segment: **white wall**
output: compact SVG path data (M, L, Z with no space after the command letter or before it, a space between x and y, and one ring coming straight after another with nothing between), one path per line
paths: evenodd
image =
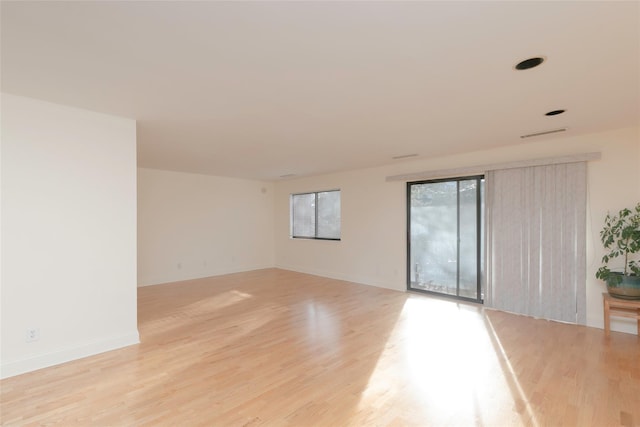
M403 184L385 182L386 175L383 167L281 182L276 186L276 238L276 266L282 268L394 289L405 290L406 233L405 188ZM325 190L341 189L341 241L326 241L289 238L289 197L291 193Z
M136 260L136 130L134 121L16 96L2 94L2 163L1 348L1 376L6 377L139 342L137 327ZM26 331L31 328L39 328L39 341L26 343Z
M274 213L273 184L259 181L237 179L140 168L138 174L138 284L141 286L271 267L274 267L273 217Z
M616 211L624 207L634 206L640 199L640 137L638 128L634 127L576 137L548 138L525 144L445 157L403 162L390 166L284 181L277 184L275 203L275 228L276 266L283 268L399 290L406 289L406 185L402 182L385 182L385 176L431 170L435 170L597 151L602 152L602 160L588 163L589 208L588 213L587 248L587 321L590 326L603 327L601 293L606 289L594 276L603 253L598 237L602 222L607 210ZM342 189L342 242L289 239L289 194L335 188ZM630 319L612 319L612 329L635 334L635 323Z

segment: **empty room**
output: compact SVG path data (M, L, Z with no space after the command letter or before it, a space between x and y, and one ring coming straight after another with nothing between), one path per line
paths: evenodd
M4 426L640 426L640 1L590 1L302 2L290 1L11 1L0 1L1 141L0 282L0 424Z

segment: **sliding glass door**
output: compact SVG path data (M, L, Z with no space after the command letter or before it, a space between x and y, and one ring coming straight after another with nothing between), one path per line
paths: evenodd
M407 269L408 289L441 294L478 302L482 302L483 248L483 238L484 178L480 176L407 183L408 221L408 264Z

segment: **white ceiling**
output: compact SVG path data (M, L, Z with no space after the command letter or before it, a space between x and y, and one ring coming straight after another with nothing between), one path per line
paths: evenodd
M245 178L274 179L286 174L307 175L393 163L392 156L416 153L427 157L540 140L550 137L522 140L520 135L568 126L567 136L638 124L640 113L640 2L178 2L1 2L2 91L137 119L139 166ZM548 59L542 66L524 72L512 69L519 60L542 55ZM543 113L561 108L568 112L549 118Z

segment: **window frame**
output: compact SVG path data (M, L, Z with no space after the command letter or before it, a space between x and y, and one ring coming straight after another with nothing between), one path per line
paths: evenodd
M290 238L295 239L316 240L337 241L341 241L341 210L342 206L341 199L341 189L332 189L330 190L313 191L298 193L291 193L289 198L290 202ZM339 219L340 223L340 237L336 238L324 237L318 237L318 193L330 193L335 192L339 193L340 199L340 215ZM295 205L293 202L294 196L299 196L310 195L310 193L314 195L314 236L298 236L294 235Z
M486 232L485 225L486 205L481 209L486 199L486 174L475 174L477 175L461 176L406 182L406 232L406 287L407 291L424 293L446 298L480 304L484 304L484 294L486 290L484 274L486 274L486 255L483 251L486 244ZM456 219L457 233L457 253L456 294L451 294L418 288L411 286L411 225L412 221L411 210L411 190L414 185L433 184L433 183L456 182L457 189L456 193L457 203ZM460 197L459 182L469 180L476 180L478 184L476 195L476 229L478 234L476 241L476 298L459 295L459 280L460 248L459 244L460 228ZM484 190L480 183L484 182Z

